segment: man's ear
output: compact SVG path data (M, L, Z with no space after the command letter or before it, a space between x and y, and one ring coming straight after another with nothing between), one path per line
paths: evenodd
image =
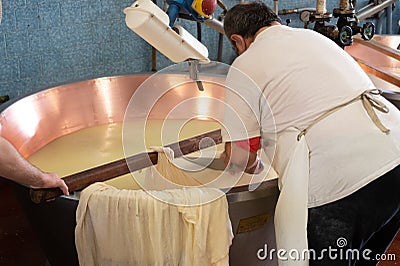
M233 42L236 47L237 51L239 55L243 53L247 49L247 45L245 40L241 35L237 34L232 34L230 38L232 42Z

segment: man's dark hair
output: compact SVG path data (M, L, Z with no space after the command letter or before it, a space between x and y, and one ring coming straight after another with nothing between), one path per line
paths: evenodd
M265 26L270 26L272 22L277 22L281 23L280 18L267 5L260 1L256 1L254 2L249 2L237 4L228 11L224 19L224 31L229 40L232 34L238 34L245 38L253 37L259 29Z

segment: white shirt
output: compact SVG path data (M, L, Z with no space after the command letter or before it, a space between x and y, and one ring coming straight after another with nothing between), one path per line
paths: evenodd
M240 140L256 136L262 136L264 149L272 158L276 137L292 126L302 131L323 113L356 97L366 90L375 88L368 76L350 56L333 42L320 34L310 30L292 28L280 25L269 27L260 33L246 51L234 61L227 77L226 106L224 124L228 135L224 134L224 141ZM390 109L389 115L376 111L383 124L391 130L389 135L382 133L370 119L360 100L332 114L312 127L305 137L310 151L310 166L308 207L315 207L334 201L349 195L390 170L400 163L400 112L391 104L382 97L378 96Z

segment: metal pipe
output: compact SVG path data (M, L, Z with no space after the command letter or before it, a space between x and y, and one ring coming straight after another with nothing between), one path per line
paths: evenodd
M345 10L349 9L349 0L340 0L340 8L341 10Z
M188 60L189 70L189 75L192 80L197 81L198 79L198 62L199 64L198 60Z
M217 0L217 3L219 7L223 10L221 14L218 17L218 19L213 19L212 24L212 28L219 32L218 41L217 61L222 62L223 46L223 42L225 34L223 27L223 22L226 12L227 14L228 9L227 7L222 0Z
M224 34L219 33L218 45L217 60L217 61L222 62L222 58L223 44Z
M157 51L153 46L152 49L151 55L152 59L152 62L151 71L156 72L157 70ZM153 3L157 5L157 0L153 0Z
M204 87L202 81L198 79L198 70L199 60L190 60L192 59L188 60L189 75L192 80L196 82L197 88L198 86L199 91L204 91Z
M374 3L370 3L365 6L361 8L356 12L359 13L363 12L369 8L373 7L374 5Z
M222 15L222 17L227 13L228 9L227 7L222 0L217 0L217 3L219 7L223 10L220 16L221 17Z
M382 10L392 5L395 1L396 0L388 0L381 3L382 4L375 5L375 6L371 8L361 12L357 12L356 16L359 22L373 16L374 15L378 13Z
M322 15L326 13L327 12L326 5L326 0L317 0L316 5L316 14L318 15Z
M202 29L201 24L200 22L196 22L197 26L197 39L200 43L202 40Z
M399 28L397 34L399 34L400 36L400 20L398 20L398 24ZM399 45L397 48L399 51L400 49L400 42Z
M278 0L274 0L274 10L275 14L278 14L278 8L279 10L278 4Z
M390 4L386 9L386 34L392 34L392 7Z
M285 15L294 14L298 14L304 11L316 11L316 8L308 7L304 7L306 8L300 8L288 9L284 9L278 12L278 15Z
M214 18L206 20L203 22L208 26L222 34L225 34L223 27L223 22L220 21Z
M157 51L153 46L152 49L152 64L151 71L156 72L157 70Z
M385 13L383 10L379 12L378 17L376 28L376 34L382 34L383 22L383 21L385 18Z

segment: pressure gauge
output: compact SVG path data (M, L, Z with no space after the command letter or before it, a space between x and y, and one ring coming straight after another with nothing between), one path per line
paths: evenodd
M306 11L302 11L300 14L300 17L301 21L305 22L309 22L310 20L311 12L308 10L304 10Z

